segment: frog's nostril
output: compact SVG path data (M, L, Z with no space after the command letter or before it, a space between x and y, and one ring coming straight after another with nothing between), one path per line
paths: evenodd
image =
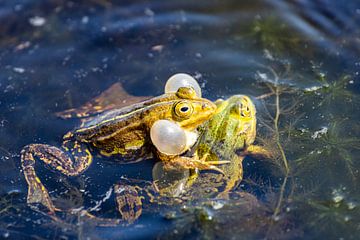
M215 105L210 102L208 103L202 103L202 110L215 111L216 107Z
M203 105L202 103L202 108L203 110L208 109L212 109L211 105L206 103L204 103Z

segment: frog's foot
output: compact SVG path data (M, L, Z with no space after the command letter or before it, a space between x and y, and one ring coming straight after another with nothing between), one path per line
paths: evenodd
M229 163L231 162L226 160L222 161L206 161L204 160L208 157L206 156L205 156L200 159L199 160L197 156L191 158L189 157L185 157L181 156L174 159L172 159L170 163L166 164L168 168L176 168L178 167L188 169L210 170L213 170L221 173L224 174L224 173L221 169L214 165L219 165Z
M27 202L31 207L37 210L39 209L38 207L42 205L46 207L48 209L49 213L50 214L54 214L58 209L54 206L52 201L47 191L43 185L36 177L34 182L33 180L33 184L29 185L28 191Z
M227 160L221 160L211 161L207 161L207 160L210 155L211 154L207 153L203 155L201 159L197 160L198 159L198 155L196 154L193 158L192 160L194 161L198 161L202 163L208 165L206 166L210 166L209 170L210 169L212 169L212 167L216 167L215 168L217 167L213 165L219 165L231 163L231 161ZM203 169L199 168L201 170L205 170L207 169Z
M201 170L211 170L215 171L220 172L220 173L225 175L223 171L223 170L214 165L219 165L223 164L230 163L230 161L206 161L196 160L192 160L190 163L190 165L194 166L193 168Z
M36 210L38 210L39 205L45 206L50 214L54 214L57 209L55 208L51 199L46 189L37 176L35 172L34 166L33 166L35 161L32 154L25 149L21 152L22 166L26 180L28 183L28 189L27 202L30 206Z
M123 220L129 222L127 223L132 223L139 218L142 213L142 202L137 190L136 187L127 185L117 184L114 186L114 190L116 195L116 199L118 210L119 211L121 215Z
M27 201L32 207L37 204L41 204L48 209L49 213L53 213L57 210L54 206L48 192L35 172L35 159L37 159L54 169L66 175L73 176L77 175L84 171L91 163L92 157L87 149L83 149L83 145L76 142L73 142L71 155L61 149L51 146L43 144L32 144L25 146L21 152L21 163L25 178L29 187ZM67 148L63 147L65 151ZM73 161L71 157L73 157Z

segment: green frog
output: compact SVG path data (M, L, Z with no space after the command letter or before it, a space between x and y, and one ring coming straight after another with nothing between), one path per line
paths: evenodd
M155 149L150 138L149 133L154 123L162 118L176 123L179 127L185 131L192 132L201 124L212 116L216 110L216 106L209 100L199 97L192 87L181 87L175 92L170 92L148 100L125 107L112 109L104 112L97 116L84 120L80 127L64 135L61 148L44 144L32 144L25 146L21 152L21 163L28 186L28 192L27 201L30 205L36 203L41 204L47 208L52 215L58 209L53 204L48 192L36 174L34 167L35 163L35 159L40 160L54 170L68 176L76 176L84 172L91 164L93 160L93 154L96 153L104 157L113 157L121 163L135 162L148 158ZM184 161L184 165L189 164Z

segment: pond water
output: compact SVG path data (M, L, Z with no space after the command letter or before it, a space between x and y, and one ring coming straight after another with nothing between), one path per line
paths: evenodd
M151 238L224 239L298 239L358 239L360 232L360 190L359 186L360 118L360 5L358 0L346 1L316 0L290 1L275 0L271 1L121 1L99 0L77 1L55 0L9 0L0 2L0 183L0 239L147 239ZM249 192L257 198L261 206L257 210L244 212L236 200L222 201L220 206L204 206L190 202L183 205L149 207L135 224L112 227L100 227L86 221L79 215L59 214L60 221L55 221L45 214L31 209L26 205L27 185L20 165L20 152L23 146L32 143L44 143L60 147L63 134L81 124L78 119L59 119L55 113L68 109L81 106L116 83L120 83L128 93L134 96L153 96L162 94L165 82L170 75L184 71L195 77L203 87L203 96L211 100L230 97L235 94L246 94L255 99L258 119L257 143L265 145L275 153L272 160L258 160L247 157L244 161L244 180L234 192ZM122 165L96 157L90 168L81 176L69 178L48 170L40 163L36 167L39 177L44 182L56 204L70 208L94 208L112 188L112 184L122 177L151 180L152 160L134 164ZM120 218L112 196L91 213L100 217Z

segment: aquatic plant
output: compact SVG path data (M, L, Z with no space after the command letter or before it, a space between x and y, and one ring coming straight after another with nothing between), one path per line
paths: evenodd
M290 220L294 217L301 218L304 231L310 231L311 227L323 226L319 232L311 232L312 236L332 235L325 231L332 229L332 233L340 237L347 231L358 229L358 225L354 224L359 217L359 212L353 208L358 205L350 200L346 201L344 195L335 187L331 192L331 196L327 198L324 186L344 184L348 186L350 180L353 190L358 189L357 184L359 175L357 158L360 148L360 141L358 137L357 122L344 112L343 109L355 109L346 107L357 105L358 97L348 86L354 83L350 75L343 75L335 81L328 81L325 75L314 72L314 79L321 83L321 87L311 88L303 90L280 84L279 80L283 76L275 71L273 67L260 65L267 73L258 72L258 78L265 86L271 90L271 94L266 94L263 102L265 111L260 123L271 135L259 140L276 152L276 147L279 154L275 154L272 162L283 174L282 183L278 190L273 191L269 190L266 198L269 206L273 211L273 220L269 225L268 236L274 236L274 229L279 226L279 222ZM324 114L324 110L329 112L326 122L320 128L312 130L307 127L307 119L309 114ZM289 112L282 109L280 95L285 96ZM268 104L269 99L274 99L276 104ZM339 226L339 230L334 230L333 225ZM296 98L286 96L288 92ZM287 117L281 122L280 116ZM283 113L292 113L290 117ZM274 196L278 196L276 201L274 203ZM271 73L272 79L266 74ZM333 176L342 176L340 179ZM314 106L308 105L315 102ZM337 110L332 109L336 105ZM287 75L292 73L288 70ZM271 111L271 107L276 110Z
M266 86L270 89L272 97L274 98L274 104L266 104L265 108L266 118L261 118L261 124L265 126L269 133L267 139L262 137L262 141L265 146L271 146L271 142L273 143L271 148L273 153L273 158L270 159L282 170L283 176L282 175L283 180L280 188L278 200L274 209L273 216L274 219L277 219L282 207L284 196L288 182L288 179L291 173L291 167L284 148L283 140L281 139L282 135L282 131L280 129L280 116L286 113L293 111L296 106L296 102L290 101L290 105L285 107L281 106L280 99L280 95L284 93L289 94L295 90L286 85L282 85L279 83L280 77L278 73L270 66L259 65L264 68L270 73L272 77L268 77L266 74L258 72L257 74L259 80L263 81ZM290 70L290 65L284 67L286 68L283 76L289 75ZM268 109L273 107L272 114ZM264 100L262 104L265 104Z
M313 66L313 70L315 75L315 81L321 85L305 88L304 90L305 94L314 96L318 99L317 104L318 107L325 105L329 107L334 103L338 103L335 105L344 104L350 104L354 105L359 103L360 101L359 97L350 90L350 86L354 84L354 80L352 76L348 74L344 74L340 76L336 79L330 80L327 74L323 73L319 68Z
M344 125L350 121L342 120L334 120L328 124L330 125L322 128L312 133L311 132L307 132L299 134L302 138L301 142L304 144L308 144L307 148L311 147L311 151L305 156L300 156L296 161L300 170L305 164L308 170L310 165L314 168L330 171L329 176L332 176L340 171L341 167L345 168L347 173L343 176L350 176L351 180L355 183L358 178L359 173L355 164L356 155L355 152L360 152L360 138L353 136L346 136L344 133Z

